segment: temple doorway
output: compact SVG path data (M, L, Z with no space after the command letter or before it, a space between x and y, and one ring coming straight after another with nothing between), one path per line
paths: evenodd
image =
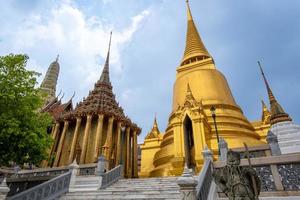
M195 152L194 144L193 131L192 122L188 115L187 117L186 115L184 122L183 121L184 129L184 138L185 156L185 160L186 164L189 169L193 169L193 171L195 166L195 162L194 155L195 155L194 150Z

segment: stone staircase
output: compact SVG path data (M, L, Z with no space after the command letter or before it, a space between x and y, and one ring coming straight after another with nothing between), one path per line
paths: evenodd
M109 187L104 189L99 190L95 190L96 185L95 182L94 177L88 177L84 178L80 178L74 189L70 192L64 195L59 198L61 200L73 200L108 199L160 199L180 199L179 187L176 182L177 178L175 177L153 178L126 179L121 179ZM93 180L88 180L88 178L93 178ZM88 185L92 187L90 189Z
M101 177L97 176L77 176L75 181L75 185L71 188L70 189L71 192L78 192L85 191L89 192L91 191L95 191L99 190L100 185L101 181Z

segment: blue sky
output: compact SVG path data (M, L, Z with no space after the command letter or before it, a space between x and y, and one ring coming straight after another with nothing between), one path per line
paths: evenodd
M60 54L60 72L57 91L62 90L65 94L65 102L76 92L75 101L81 100L93 87L94 82L100 77L107 49L109 32L113 31L111 66L111 78L117 98L128 116L144 130L138 141L142 142L145 135L151 129L155 112L161 131L165 130L171 109L173 84L175 79L175 70L181 60L185 45L186 23L186 9L184 0L45 0L12 0L2 2L0 9L0 55L11 53L26 53L31 57L27 67L38 71L44 75L50 63ZM266 91L256 63L259 59L264 67L265 72L275 95L285 110L289 113L296 123L300 123L300 107L297 103L300 96L300 70L299 66L300 60L299 52L300 42L300 0L290 0L282 4L282 0L254 0L246 1L228 0L224 1L218 0L190 0L193 16L204 43L215 60L217 68L226 76L236 101L241 107L249 120L259 119L261 115L261 99L267 100Z

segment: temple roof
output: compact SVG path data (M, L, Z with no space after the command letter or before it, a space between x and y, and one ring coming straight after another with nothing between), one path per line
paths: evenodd
M58 100L58 97L55 97L52 101L47 104L41 111L43 112L47 112L56 120L57 120L64 115L62 114L68 113L73 111L73 106L72 99L73 97L67 102L63 104L61 103L61 99Z
M118 120L123 121L123 123L132 125L137 127L124 113L123 109L116 100L115 95L112 90L112 85L110 81L109 74L109 60L110 54L111 38L112 34L111 33L109 44L108 51L104 67L101 75L99 80L95 84L93 90L89 92L89 95L76 105L75 111L72 114L79 115L95 114L94 115L100 114L104 114L108 116L112 116Z
M267 89L269 101L270 102L271 114L270 121L271 125L275 124L279 122L289 121L293 121L292 120L286 112L285 114L285 112L281 106L277 101L272 91L266 78L262 67L260 63L261 62L258 62L262 76L264 80L265 85Z
M211 58L211 57L204 44L201 39L193 19L188 1L186 1L187 3L187 20L188 18L187 26L186 45L184 54L181 65L189 64L192 59L196 60L197 59L202 60L207 58Z

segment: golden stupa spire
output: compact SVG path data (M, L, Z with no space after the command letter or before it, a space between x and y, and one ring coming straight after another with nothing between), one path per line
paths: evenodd
M286 112L285 114L285 112L281 106L277 101L272 91L266 78L262 67L260 62L258 60L258 65L259 65L262 76L264 80L265 85L267 89L269 101L270 102L271 116L270 121L271 125L272 125L279 122L290 121L292 120Z
M153 126L152 131L155 131L159 133L158 124L157 123L156 114L155 117Z
M208 58L212 58L211 57L203 43L200 37L197 29L192 16L188 0L186 0L187 8L187 15L188 23L187 27L186 44L185 50L181 65L189 64L190 63L194 61L201 60Z
M110 50L111 46L112 32L110 32L110 37L108 49L107 55L104 67L100 78L100 82L110 83L109 74L109 66Z
M270 123L270 118L271 114L264 101L262 100L261 99L262 107L262 118L261 118L263 123L265 124Z
M158 137L160 133L157 122L156 115L155 116L153 126L150 132L147 134L146 139L151 139L158 138Z

